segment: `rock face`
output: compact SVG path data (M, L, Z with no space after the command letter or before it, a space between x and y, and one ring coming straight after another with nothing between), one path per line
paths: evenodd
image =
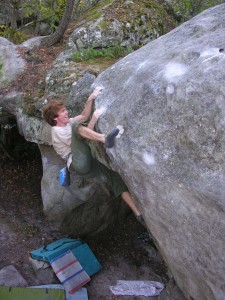
M71 185L68 190L60 185L58 176L60 168L64 167L65 163L55 152L52 146L40 145L40 149L42 158L43 170L43 174L41 186L43 205L43 209L49 220L58 225L61 226L61 230L67 234L74 234L80 236L96 234L113 225L113 223L121 221L129 211L128 207L122 202L120 198L116 199L105 184L97 182L95 179L83 179L74 172L70 172L71 180Z
M86 17L86 22L82 19L81 26L74 30L69 39L68 44L68 48L78 51L82 49L93 48L101 49L102 48L118 45L125 47L138 47L142 46L158 37L172 28L174 28L172 18L165 8L162 2L154 1L154 5L148 1L125 1L115 0L106 2L102 1L99 6L97 5L93 7L92 14L95 15L99 15L97 19L88 21L90 16Z
M97 107L104 106L107 110L100 120L99 125L100 130L105 132L117 124L123 125L125 131L114 148L107 150L113 165L122 175L133 194L137 197L146 222L177 283L188 299L205 300L221 300L225 298L224 250L225 246L224 232L225 228L225 126L225 90L224 86L225 70L225 3L207 10L174 30L127 56L98 76L95 85L102 85L105 89L97 99Z
M0 85L4 84L5 82L9 82L15 79L22 71L25 65L25 61L21 58L17 50L15 45L7 40L7 39L0 37ZM3 63L4 60L4 65Z
M106 132L119 123L126 130L113 148L107 150L113 168L121 174L142 209L144 217L162 255L166 261L177 283L188 299L202 300L221 299L225 297L224 278L224 248L225 244L224 233L225 189L224 182L225 176L224 167L225 134L224 130L225 118L225 91L224 84L225 38L224 34L225 20L225 4L206 11L167 34L148 44L120 61L108 69L97 78L95 85L102 85L104 90L95 103L98 108L104 106L107 110L99 121L99 131ZM42 183L42 192L44 209L49 218L60 223L67 212L72 210L64 227L70 226L81 235L103 230L104 224L115 222L115 212L124 210L117 201L111 203L111 195L107 195L108 191L100 192L101 200L98 193L93 198L93 191L105 190L105 186L96 188L95 183L85 185L73 174L73 188L79 192L74 199L68 191L60 187L57 178L58 170L62 163L58 158L52 158L49 129L40 119L29 117L22 112L23 101L21 93L14 91L6 95L0 94L0 105L7 111L15 115L20 132L27 140L40 144L44 171ZM85 98L90 90L90 86L95 79L93 72L82 73L70 60L71 48L66 55L60 56L56 63L55 68L46 78L47 86L46 92L50 94L62 93L66 95L70 93L77 98ZM0 37L0 56L5 65L0 65L0 84L12 79L23 71L24 62L13 45ZM73 99L69 97L67 101L71 112L75 112ZM104 157L97 148L96 154L104 162ZM13 69L8 70L5 66L7 62ZM73 43L77 42L77 36L73 36ZM80 39L85 47L86 40ZM12 56L14 63L9 64ZM85 204L80 204L85 198Z

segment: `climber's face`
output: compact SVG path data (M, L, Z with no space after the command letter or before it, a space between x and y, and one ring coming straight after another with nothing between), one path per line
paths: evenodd
M65 106L63 106L58 112L57 114L59 115L55 118L54 119L56 122L57 123L56 126L64 126L69 123L70 119L69 120L68 112Z

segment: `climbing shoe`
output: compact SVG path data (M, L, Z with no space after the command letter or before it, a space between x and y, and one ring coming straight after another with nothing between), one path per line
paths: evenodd
M112 129L107 135L106 138L105 146L108 148L112 148L114 145L114 141L115 137L119 134L119 129L117 128Z
M147 227L142 215L135 215L136 218L138 222L142 224L146 229Z

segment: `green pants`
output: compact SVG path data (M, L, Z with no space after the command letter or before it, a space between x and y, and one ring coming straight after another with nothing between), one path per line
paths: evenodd
M127 187L122 179L119 174L111 170L94 158L93 158L90 147L88 145L85 139L80 136L77 131L77 128L80 124L75 121L72 125L72 135L71 142L72 158L72 162L70 168L72 167L79 175L85 178L92 178L96 177L102 182L107 183L112 189L117 198L122 192L128 191Z

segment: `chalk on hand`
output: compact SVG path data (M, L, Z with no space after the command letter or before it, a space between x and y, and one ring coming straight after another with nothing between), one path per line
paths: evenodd
M119 133L116 137L116 138L120 138L123 133L124 133L124 129L123 126L119 125L115 128L118 128L119 129Z

